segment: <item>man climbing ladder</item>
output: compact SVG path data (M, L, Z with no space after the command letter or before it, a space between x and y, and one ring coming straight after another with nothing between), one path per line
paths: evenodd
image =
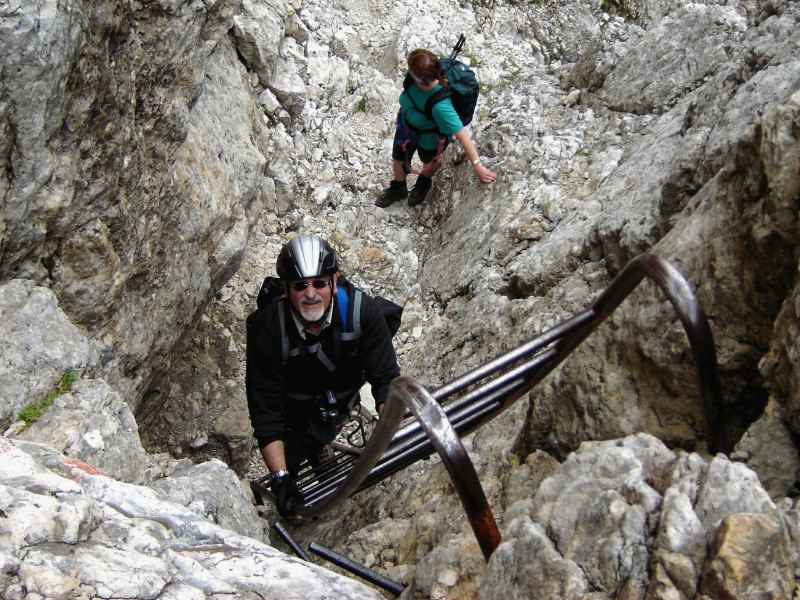
M401 307L378 297L371 297L340 276L339 257L327 241L316 235L300 235L288 241L277 256L276 269L279 279L266 278L258 308L247 320L247 359L246 382L248 406L255 437L268 470L279 513L286 518L297 518L292 506L303 501L300 492L292 480L303 464L319 462L320 451L336 437L353 407L360 402L359 391L366 380L370 383L377 410L381 411L391 382L400 374L391 338L400 320Z

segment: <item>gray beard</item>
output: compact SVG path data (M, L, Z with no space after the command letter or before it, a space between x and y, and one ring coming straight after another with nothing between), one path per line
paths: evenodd
M319 325L325 322L327 316L331 309L333 305L333 297L331 300L327 308L323 312L320 318L314 321L310 321L305 318L301 312L297 310L293 307L292 308L301 320L306 326L311 325Z

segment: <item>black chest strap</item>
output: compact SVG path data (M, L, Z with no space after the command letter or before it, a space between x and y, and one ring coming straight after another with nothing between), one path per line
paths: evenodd
M290 341L286 325L285 307L284 306L285 298L281 298L278 302L278 315L281 338L281 354L284 365L292 357L315 355L325 368L332 373L337 369L335 362L340 353L340 341L347 342L358 340L362 332L360 318L363 291L357 288L348 309L349 319L353 325L353 330L342 332L336 324L330 324L333 329L333 345L334 359L329 358L322 349L320 342L309 345L300 343L295 347L291 347Z

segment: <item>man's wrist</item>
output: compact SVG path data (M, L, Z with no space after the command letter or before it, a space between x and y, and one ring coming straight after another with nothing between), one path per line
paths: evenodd
M281 480L289 476L289 471L285 469L279 469L281 470L274 471L272 475L273 475L273 480Z

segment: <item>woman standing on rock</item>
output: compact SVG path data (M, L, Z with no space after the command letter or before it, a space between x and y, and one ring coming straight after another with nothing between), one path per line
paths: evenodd
M408 197L408 205L415 206L421 204L432 186L431 178L440 166L442 153L454 136L459 140L471 164L480 183L491 183L497 179L497 175L483 165L476 149L449 97L436 102L426 113L426 102L450 83L442 73L442 61L433 53L424 49L416 49L409 53L407 60L408 70L404 89L399 98L400 107L392 154L394 179L386 190L377 198L376 206L384 208L399 200ZM424 165L409 196L406 180L408 172L413 172L410 166L415 151Z

